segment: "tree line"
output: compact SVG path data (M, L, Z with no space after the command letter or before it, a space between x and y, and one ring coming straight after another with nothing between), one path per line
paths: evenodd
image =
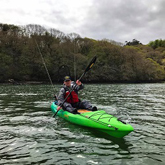
M60 82L63 75L68 74L74 79L78 78L83 72L87 64L92 57L96 55L98 59L95 65L92 69L83 79L83 81L90 82L157 82L165 80L165 40L158 40L152 41L148 44L144 45L135 39L124 44L106 39L100 40L96 40L89 38L83 38L79 35L75 33L65 34L57 29L47 29L39 25L33 25L19 26L7 24L0 24L0 82L5 82L11 79L18 81L42 81L47 82L49 81L48 76L43 63L46 62L45 63L53 82ZM43 62L42 58L43 56L44 62Z

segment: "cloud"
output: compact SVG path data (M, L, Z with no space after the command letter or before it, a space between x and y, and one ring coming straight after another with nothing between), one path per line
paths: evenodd
M112 39L120 42L129 41L135 38L139 40L143 43L147 43L151 40L155 40L155 39L164 37L165 22L164 24L165 13L164 6L165 8L165 3L163 0L153 1L155 0L145 1L141 0L137 1L133 0L117 0L119 1L111 0L109 1L105 0L99 1L95 0L95 5L90 8L88 16L85 21L83 25L82 32L80 33L86 33L86 35L95 38L99 39L104 38Z
M66 33L70 33L74 32L79 34L83 37L87 37L97 39L103 39L105 38L114 40L120 42L130 41L134 38L145 44L152 40L163 38L165 35L164 28L165 30L165 9L165 0L137 0L100 0L102 1L94 0L39 0L1 0L0 11L0 22L4 23L20 25L31 24L39 24L42 26L44 26L57 29Z

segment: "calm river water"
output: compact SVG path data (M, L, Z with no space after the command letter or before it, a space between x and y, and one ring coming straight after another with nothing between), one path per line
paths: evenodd
M0 85L0 164L17 164L24 165L28 164L59 165L112 165L142 165L140 164L155 165L165 165L165 84L157 84L94 84L86 85L84 90L80 92L80 98L89 100L94 105L117 117L122 117L123 120L131 124L135 130L131 133L122 139L116 139L99 132L75 125L72 124L58 117L52 119L52 114L50 110L50 105L53 99L53 94L59 90L61 86L56 84L54 91L50 85L20 85L16 86L8 85Z

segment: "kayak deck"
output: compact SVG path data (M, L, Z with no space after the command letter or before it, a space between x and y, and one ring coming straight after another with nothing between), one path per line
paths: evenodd
M62 118L72 123L88 127L93 128L106 133L112 136L119 138L121 138L133 131L133 127L129 124L123 123L125 122L120 121L115 117L111 115L106 113L104 110L92 111L81 109L77 111L81 114L73 114L69 112L65 111L61 109L61 110L58 111L57 115ZM54 114L57 110L57 105L54 103L52 103L51 108L51 109Z

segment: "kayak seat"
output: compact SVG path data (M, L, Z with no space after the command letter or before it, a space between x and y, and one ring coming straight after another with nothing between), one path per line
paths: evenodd
M80 109L76 111L80 112L78 113L83 113L90 112L92 111L84 109Z

